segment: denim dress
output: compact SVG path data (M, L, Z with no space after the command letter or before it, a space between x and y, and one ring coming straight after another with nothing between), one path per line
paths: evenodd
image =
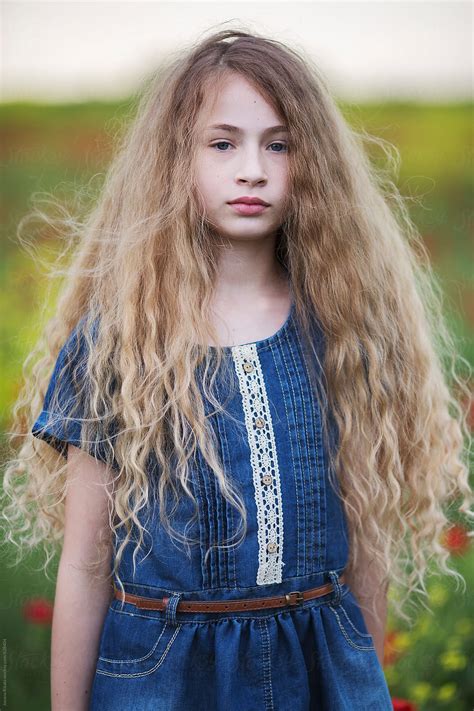
M222 547L242 523L237 510L221 495L215 477L199 450L192 464L191 483L200 514L185 534L195 540L188 553L171 539L160 522L156 505L151 505L141 519L146 528L145 544L133 563L134 542L126 547L120 566L120 576L125 592L147 597L170 598L166 611L147 610L113 597L106 613L101 633L89 708L93 711L357 711L389 711L393 708L386 680L359 605L347 582L338 582L348 560L348 530L343 506L328 478L331 456L322 439L322 409L311 387L307 357L293 303L286 321L274 335L259 341L225 348L225 357L230 359L237 385L226 401L226 413L214 412L205 398L224 470L237 485L247 510L247 534L239 546ZM55 418L52 425L48 405L54 388L59 387L65 404L72 393L65 364L70 344L64 345L47 391L43 409L32 431L64 454L67 441L81 447L79 423ZM179 612L179 600L196 601L234 600L275 596L308 589L332 582L332 592L296 605L266 610L201 613ZM171 523L182 532L193 512L190 499L184 496ZM316 322L313 335L318 352L322 356L323 338ZM334 428L330 426L330 444L335 442ZM157 473L150 459L150 479Z

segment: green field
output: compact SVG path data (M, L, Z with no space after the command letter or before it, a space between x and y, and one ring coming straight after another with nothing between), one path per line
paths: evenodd
M20 246L17 236L18 223L31 207L31 195L49 193L60 199L87 185L91 191L98 184L112 154L113 137L130 105L124 102L120 104L93 103L65 105L10 104L0 106L0 123L4 198L0 208L2 217L1 306L3 323L2 354L3 377L0 382L1 426L3 433L10 427L11 407L20 386L22 362L38 332L39 305L44 297L46 282L44 271L35 264L34 254L49 263L61 242L53 232L33 226L21 235L30 244L29 250ZM474 304L472 285L473 167L473 104L440 105L388 104L340 105L351 125L395 144L401 155L400 173L396 180L402 194L410 198L410 213L423 238L445 294L445 305L461 354L474 364L473 326ZM418 711L467 711L469 697L474 699L474 681L468 674L467 659L474 659L474 605L462 593L438 578L431 588L437 617L421 616L415 631L398 633L400 657L386 671L392 695L408 698L417 704ZM49 709L49 665L50 623L28 622L24 615L24 603L36 597L53 601L55 583L36 571L41 558L33 557L15 570L3 568L0 596L2 636L7 642L7 698L10 709ZM457 559L471 589L474 582L474 555L471 547ZM372 156L377 163L385 157L379 148ZM6 454L4 435L1 453Z

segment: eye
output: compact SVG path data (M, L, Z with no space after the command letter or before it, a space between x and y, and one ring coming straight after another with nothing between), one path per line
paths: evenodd
M288 146L286 143L280 142L274 142L269 145L272 146L278 146L283 150L271 151L274 152L284 152L288 150ZM220 141L211 145L212 148L216 148L219 146L225 146L232 145L227 141ZM227 152L226 150L222 150L218 149L218 152Z
M214 147L225 145L231 145L229 142L225 141L220 141L216 143L211 145L211 147L216 148ZM220 152L226 152L224 151L217 151Z
M279 142L275 142L269 145L275 146L278 146L284 149L288 150L288 147L286 143ZM279 150L277 151L271 151L274 152L286 152L283 150Z

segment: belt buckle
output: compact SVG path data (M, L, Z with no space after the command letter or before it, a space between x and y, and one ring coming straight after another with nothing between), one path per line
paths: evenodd
M284 595L286 601L288 605L293 605L298 604L304 601L304 597L302 592L300 591L293 591ZM291 598L289 597L292 596L297 596L297 599Z

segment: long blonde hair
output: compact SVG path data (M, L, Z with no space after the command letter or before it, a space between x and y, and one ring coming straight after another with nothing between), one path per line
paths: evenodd
M442 311L442 296L421 239L388 170L376 169L367 156L364 141L382 147L392 170L397 167L398 153L390 144L349 127L313 61L280 42L241 30L224 29L213 33L174 56L144 84L136 116L125 129L97 200L82 220L66 216L60 228L76 242L68 267L58 272L65 277L55 312L24 366L24 385L15 405L11 440L19 451L7 463L4 476L6 540L23 549L43 543L46 551L55 551L63 533L67 462L55 449L30 434L61 347L75 328L84 355L77 362L83 376L76 395L81 407L83 443L101 446L101 456L113 472L113 492L109 494L109 522L114 534L122 524L127 532L113 563L116 574L135 525L139 533L135 554L144 541L140 510L146 510L153 492L147 466L152 452L159 466L158 491L161 521L172 537L188 545L189 539L174 529L165 505L167 494L194 497L189 482L189 462L198 447L215 476L222 494L241 513L241 537L228 545L239 545L246 533L245 504L222 468L195 372L203 367L203 392L215 409L225 406L213 394L214 374L225 361L218 347L213 371L204 344L219 341L208 317L217 271L217 247L212 228L201 214L193 169L196 141L196 120L204 104L230 71L245 76L272 104L290 129L288 214L279 231L278 257L290 277L296 316L305 333L315 315L326 340L322 372L328 404L340 434L334 464L351 536L348 571L357 580L361 554L373 561L382 581L392 582L406 593L394 602L398 613L409 621L403 606L414 591L423 592L430 561L444 573L465 581L448 563L449 553L439 539L449 523L449 505L472 517L465 438L470 439L463 402L470 392L455 366L468 363L457 352Z

